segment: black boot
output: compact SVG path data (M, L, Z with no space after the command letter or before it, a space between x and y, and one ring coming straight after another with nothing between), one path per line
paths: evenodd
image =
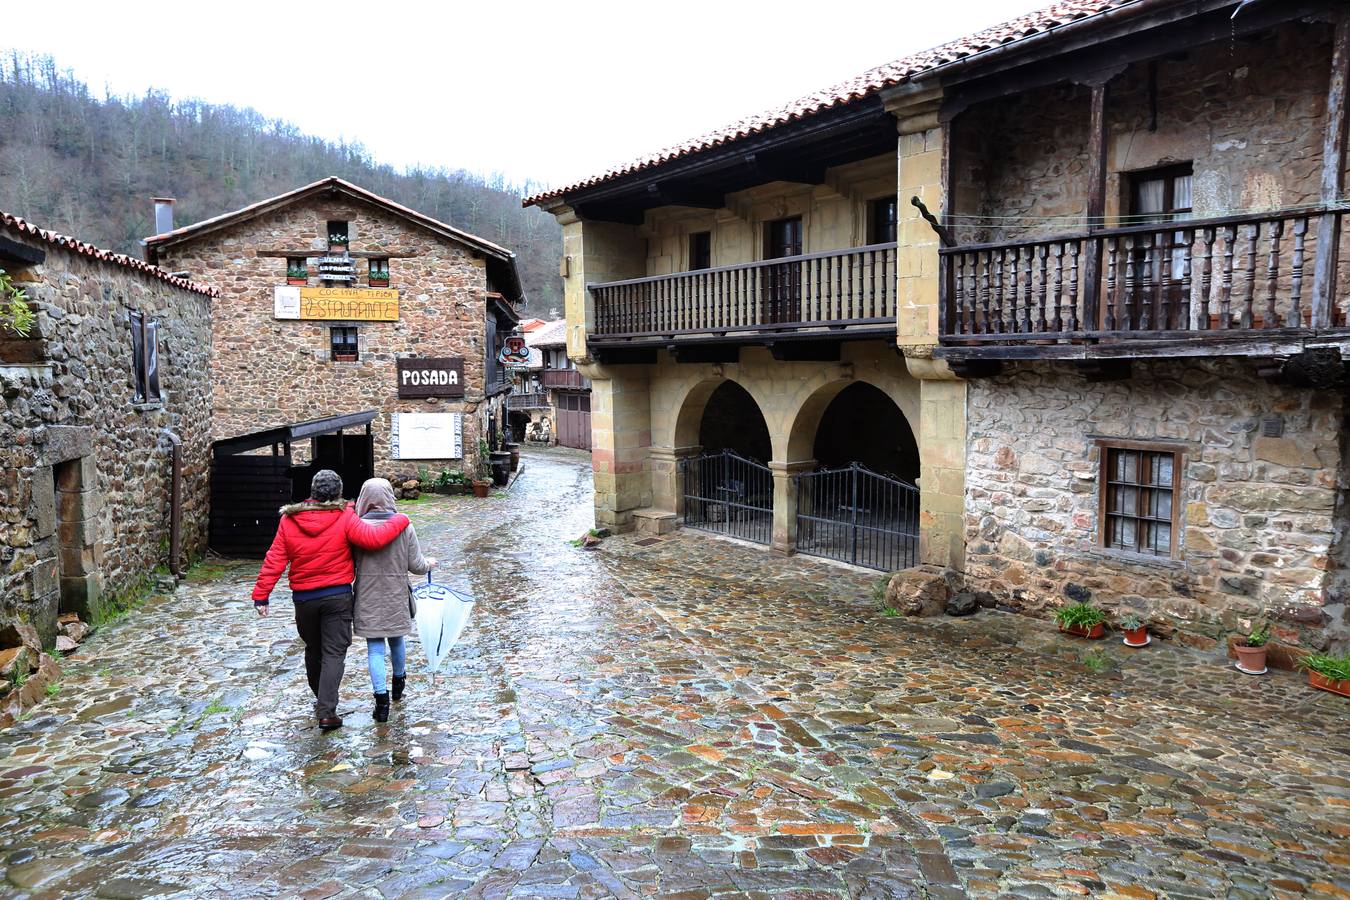
M393 675L392 680L392 698L394 702L398 702L402 700L406 682L406 676Z
M374 717L374 721L381 723L387 722L390 710L390 700L387 692L373 694L375 702Z

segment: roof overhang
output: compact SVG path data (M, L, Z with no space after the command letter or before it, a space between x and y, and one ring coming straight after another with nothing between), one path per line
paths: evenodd
M320 435L334 433L351 428L365 427L379 415L378 411L369 410L361 412L336 415L276 427L213 442L213 455L218 457L241 453L278 444L291 443Z

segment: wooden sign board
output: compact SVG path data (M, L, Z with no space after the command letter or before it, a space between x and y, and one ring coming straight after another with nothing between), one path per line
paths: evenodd
M401 358L396 360L398 395L400 399L460 398L464 397L464 358Z
M398 321L398 289L374 289L335 287L279 286L274 287L274 318L319 321Z
M391 446L393 458L401 460L418 459L462 459L462 413L392 413Z

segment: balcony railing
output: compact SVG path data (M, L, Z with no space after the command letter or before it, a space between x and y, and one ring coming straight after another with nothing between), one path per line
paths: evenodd
M509 395L506 399L507 408L520 410L549 408L549 404L545 393L523 393Z
M546 369L541 374L543 387L551 389L587 389L591 386L588 381L577 369Z
M1340 210L1307 210L1294 213L1186 220L1007 243L942 248L941 332L944 343L960 344L1099 341L1132 338L1170 338L1221 337L1220 332L1344 326L1344 311L1336 306L1336 253L1326 258L1319 241L1338 242ZM1320 262L1328 304L1314 313L1315 278Z
M814 328L845 329L861 326L895 327L896 244L889 243L779 258L740 265L590 285L596 315L590 337L604 339L628 339L745 332L784 331Z

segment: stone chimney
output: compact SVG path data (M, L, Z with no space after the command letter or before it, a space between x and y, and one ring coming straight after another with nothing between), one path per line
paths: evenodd
M163 234L174 230L173 217L173 206L176 199L165 197L156 197L152 199L154 206L155 234Z

